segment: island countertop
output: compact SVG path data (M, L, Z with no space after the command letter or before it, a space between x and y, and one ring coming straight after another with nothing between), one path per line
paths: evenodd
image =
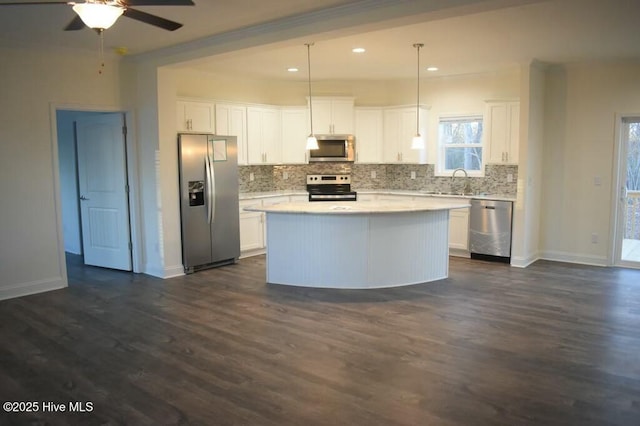
M380 201L338 201L334 202L330 201L308 202L287 202L264 206L259 206L245 207L244 210L249 211L272 213L307 214L345 215L354 214L379 214L409 212L432 211L459 209L470 207L469 200L461 199L429 198L416 200Z

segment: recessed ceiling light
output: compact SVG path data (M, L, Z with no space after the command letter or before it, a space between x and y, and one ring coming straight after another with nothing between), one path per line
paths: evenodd
M356 47L358 48L353 48L352 51L354 53L364 53L366 50L365 49L361 47Z
M432 67L428 67L427 70L427 71L432 72L438 71L438 67L430 66Z
M299 69L295 67L291 67L286 70L289 72L298 72L299 70Z

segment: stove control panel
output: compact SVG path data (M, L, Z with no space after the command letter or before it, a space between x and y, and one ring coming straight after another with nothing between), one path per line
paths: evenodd
M307 185L334 185L351 184L351 176L345 174L343 175L307 175Z

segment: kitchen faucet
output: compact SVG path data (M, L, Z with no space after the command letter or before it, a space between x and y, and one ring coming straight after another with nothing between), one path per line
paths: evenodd
M455 176L458 171L462 171L464 174L466 183L463 192L463 194L469 194L472 192L468 178L468 174L466 170L463 168L457 168L453 171L451 179L451 190L453 193L453 185Z

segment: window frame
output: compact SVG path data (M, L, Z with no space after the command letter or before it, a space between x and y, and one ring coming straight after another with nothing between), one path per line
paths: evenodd
M464 148L480 147L482 150L482 158L480 170L466 170L469 177L485 177L486 156L487 152L485 120L484 114L480 113L473 113L469 114L461 114L443 115L439 116L437 124L437 161L434 170L434 175L441 177L451 177L455 169L445 169L446 162L445 157L446 148L455 146L447 145L441 143L440 131L441 123L444 122L467 121L480 121L482 124L481 144L456 144L455 147Z

